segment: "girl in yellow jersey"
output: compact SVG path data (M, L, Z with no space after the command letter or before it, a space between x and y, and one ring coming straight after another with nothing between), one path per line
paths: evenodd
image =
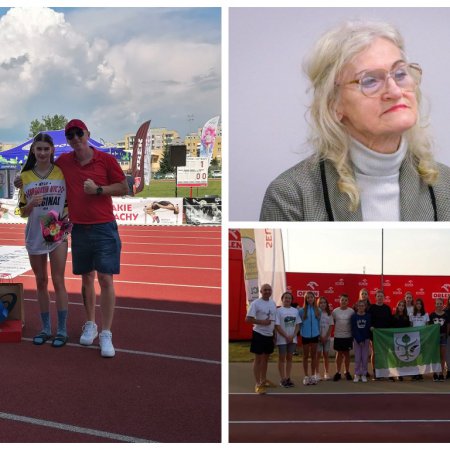
M26 162L21 172L21 177L23 184L19 196L19 205L21 216L28 218L25 234L26 248L29 255L30 263L36 279L37 293L43 327L41 332L33 338L33 344L41 345L51 338L53 347L61 347L65 345L68 339L66 326L68 305L68 298L64 280L64 274L67 255L67 235L54 242L45 238L42 226L42 219L52 213L63 217L67 217L66 187L63 174L59 168L54 165L54 144L50 135L40 132L34 139ZM58 318L56 336L52 336L50 312L50 299L48 288L47 255L49 255L52 280L55 292Z

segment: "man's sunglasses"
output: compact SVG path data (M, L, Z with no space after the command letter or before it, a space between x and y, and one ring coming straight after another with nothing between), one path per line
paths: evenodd
M79 128L74 128L65 133L65 137L69 140L73 139L75 136L75 135L79 138L83 137L85 131Z

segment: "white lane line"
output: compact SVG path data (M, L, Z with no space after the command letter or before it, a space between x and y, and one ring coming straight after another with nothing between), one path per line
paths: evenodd
M203 267L184 266L164 265L141 264L135 264L121 263L121 267L125 266L136 267L145 267L158 268L179 269L200 270L206 270L219 271L223 270L221 268ZM68 257L67 262L67 263L72 264L72 260Z
M175 287L195 288L204 289L221 289L221 286L209 286L197 285L175 284L169 283L153 282L137 281L133 281L119 280L115 279L113 283L130 284L155 285ZM21 277L28 278L35 278L34 275L28 274L24 274L16 277L17 278ZM65 277L65 280L70 280L81 281L81 279L77 277Z
M127 245L150 245L165 246L163 247L170 246L178 246L178 247L182 246L193 247L221 247L221 244L197 244L185 243L187 244L179 243L172 243L144 242L136 242L122 241L122 245L126 244Z
M56 422L39 419L31 417L17 415L4 412L0 412L0 419L2 419L25 423L67 431L74 433L83 434L103 438L125 442L136 443L154 443L158 441L147 440L135 437L119 434L107 432L89 428L80 427L72 425Z
M122 266L141 267L147 267L160 268L179 269L200 270L207 270L220 271L223 269L219 268L203 267L181 266L158 265L138 264L129 264L121 263L121 268Z
M130 234L120 233L120 237L134 237L150 239L160 239L164 240L168 237L164 234L156 235L140 235ZM221 237L211 237L187 236L182 235L178 236L172 236L169 238L174 239L181 239L212 240L221 241Z
M116 353L122 353L136 355L146 356L177 360L216 365L220 365L221 361L184 356L173 355L167 354L134 350L124 349L115 348ZM85 346L78 344L67 342L66 346L88 349L91 349L99 351L101 347L93 345L89 346ZM22 340L31 342L34 340L31 338L22 338ZM51 345L50 339L47 344Z
M369 424L374 423L388 424L399 423L450 423L450 419L388 419L360 420L348 420L342 419L344 420L289 420L283 421L279 420L253 421L230 421L229 424L262 424L266 425L275 424L352 424L365 423Z
M180 256L201 257L216 257L221 258L221 254L204 254L182 253L176 253L154 252L140 252L122 251L121 254L135 254L152 255L173 256Z
M450 391L425 392L401 392L397 391L377 392L366 392L360 391L362 392L313 392L305 393L301 392L281 393L268 393L264 395L271 396L287 396L291 395L295 396L298 395L302 396L327 395L342 395L346 396L357 395L449 395ZM253 392L238 393L240 392L229 392L229 395L244 396L250 395L251 396L258 396L260 395Z
M157 313L177 314L182 315L197 316L202 317L221 318L221 314L212 314L202 313L188 312L178 311L147 308L130 307L120 306L115 305L115 309L120 309L134 311L152 312ZM69 305L84 306L81 302L69 302ZM26 298L23 300L32 302L37 303L37 299ZM97 304L96 307L100 309L100 305ZM51 303L57 303L52 300Z

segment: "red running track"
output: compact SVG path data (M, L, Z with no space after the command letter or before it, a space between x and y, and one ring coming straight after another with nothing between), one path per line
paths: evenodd
M212 227L119 227L123 245L121 274L115 277L117 300L113 331L116 356L111 359L100 358L97 340L91 348L79 346L78 341L84 319L84 311L79 294L81 285L79 277L72 275L70 252L66 269L66 286L69 292L68 345L61 349L54 349L50 345L34 346L30 340L40 329L39 310L36 298L34 278L31 271L13 279L24 284L26 325L23 331L24 339L20 344L0 344L3 386L0 408L0 442L221 442L220 300L221 296L221 229ZM0 225L0 245L23 245L23 225ZM97 322L101 326L101 315L98 311Z
M428 392L421 394L398 394L394 393L380 394L284 394L280 395L272 394L263 396L235 394L231 395L229 404L230 416L229 439L230 443L243 442L302 442L307 443L410 442L448 442L450 438L450 413L448 409L449 393L435 392Z

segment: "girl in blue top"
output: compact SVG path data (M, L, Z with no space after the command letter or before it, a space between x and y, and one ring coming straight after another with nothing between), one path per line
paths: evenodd
M307 291L304 297L304 306L299 310L299 314L302 321L300 328L300 333L302 338L303 352L303 365L305 376L302 384L306 385L317 384L317 377L313 375L315 371L317 354L317 345L319 341L320 329L320 311L315 301L315 297L313 292ZM308 360L311 359L311 377L308 376Z

